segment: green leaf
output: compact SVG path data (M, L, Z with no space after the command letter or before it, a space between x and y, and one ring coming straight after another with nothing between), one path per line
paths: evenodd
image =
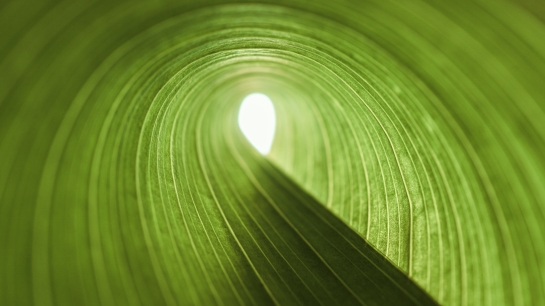
M208 305L269 304L378 305L427 304L472 305L537 305L545 303L545 86L544 5L528 2L484 1L254 1L77 1L9 0L0 4L0 305ZM262 92L272 99L277 113L277 130L271 153L263 157L245 140L236 123L240 101L252 92Z

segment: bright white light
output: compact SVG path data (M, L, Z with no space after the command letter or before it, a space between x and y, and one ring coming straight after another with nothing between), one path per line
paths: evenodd
M252 145L262 154L267 154L270 150L274 137L276 121L275 112L272 102L268 96L260 93L252 93L243 100L239 110L238 121L240 129Z

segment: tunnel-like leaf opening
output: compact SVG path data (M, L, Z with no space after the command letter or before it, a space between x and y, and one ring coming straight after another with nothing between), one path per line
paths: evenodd
M240 106L238 117L238 123L241 130L250 143L262 154L266 154L269 152L273 142L276 125L276 117L273 104L269 97L263 94L257 93L253 93L244 98Z

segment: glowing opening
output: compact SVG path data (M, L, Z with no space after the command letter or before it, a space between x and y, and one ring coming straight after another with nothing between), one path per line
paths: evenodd
M238 121L240 129L248 140L260 153L264 155L268 154L271 148L274 137L276 122L275 111L272 102L268 96L260 93L252 93L243 99L240 108L238 116Z

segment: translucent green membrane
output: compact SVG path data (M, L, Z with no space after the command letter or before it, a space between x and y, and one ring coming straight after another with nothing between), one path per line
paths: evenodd
M0 305L268 305L353 305L445 304L450 305L545 305L545 7L537 2L475 1L268 1L233 3L226 1L51 1L13 0L0 3ZM244 137L237 122L242 99L255 92L268 96L274 103L276 126L272 148L265 157L256 151Z

